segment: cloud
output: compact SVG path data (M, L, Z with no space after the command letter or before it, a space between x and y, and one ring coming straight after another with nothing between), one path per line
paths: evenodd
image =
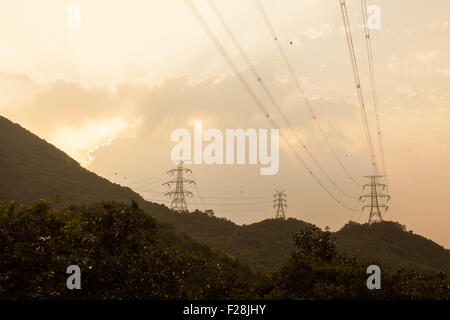
M80 161L82 165L88 165L93 159L92 153L101 146L109 144L113 138L117 138L120 132L130 125L120 118L112 118L110 119L105 119L100 121L90 122L80 128L76 128L69 126L65 126L60 128L48 138L48 141L54 145L64 147L65 151L73 157Z
M21 105L23 101L23 97L28 95L36 90L37 90L38 86L32 79L27 76L22 74L12 73L0 72L0 89L1 93L0 98L0 111L5 111L5 109L14 105Z
M442 54L442 52L438 50L421 50L423 51L419 51L414 54L414 58L422 62L423 63L429 63L434 61L438 59Z
M332 25L326 24L322 24L314 27L308 27L303 33L303 35L307 37L312 39L316 39L328 36L336 32L336 28Z
M415 90L410 86L404 86L396 88L396 91L401 94L406 96L413 97L418 95L418 92Z
M27 99L11 108L20 108L20 113L17 113L17 119L34 129L38 129L42 133L47 136L54 132L60 128L69 126L75 128L80 128L90 122L122 113L119 102L114 98L114 94L109 89L98 87L94 87L86 88L79 84L72 82L58 81L48 84L42 85L40 90L36 92L29 92Z
M449 22L445 21L441 22L435 21L429 25L429 29L435 31L445 31L447 30L449 26Z
M38 86L39 90L27 92L26 99L10 108L9 113L12 119L64 150L82 164L95 166L98 160L97 155L101 150L112 150L115 145L110 143L117 139L134 138L140 149L145 150L153 145L164 162L169 158L171 144L170 135L173 130L180 128L190 128L195 120L202 120L206 128L272 128L271 124L235 77L230 75L221 76L194 81L188 76L166 79L157 83L129 82L108 88L97 86L88 87L75 82L57 81ZM356 109L339 107L351 103L340 98L330 98L328 89L305 77L302 82L316 112L325 121L323 125L335 144L350 150L358 150L361 143L356 139L350 137L347 122L353 121ZM298 95L291 80L279 81L278 73L266 66L256 65L266 84L293 127L302 133L308 145L313 149L321 140L313 137L317 134L315 126L303 100ZM282 130L289 131L288 126L254 80L250 70L244 69L241 75L247 79L264 107ZM135 149L128 151L132 154L142 152Z
M427 69L427 72L433 74L441 76L445 78L449 78L450 76L450 68L435 67L431 67Z

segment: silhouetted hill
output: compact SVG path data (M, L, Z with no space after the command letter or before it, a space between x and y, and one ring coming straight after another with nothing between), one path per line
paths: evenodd
M261 271L265 271L281 267L287 260L294 246L291 235L292 232L297 232L311 225L311 224L292 218L286 220L274 219L269 219L248 225L239 226L229 220L224 218L212 217L199 211L189 214L173 212L164 206L148 202L146 203L140 203L140 206L150 211L158 220L168 222L173 225L176 229L189 235L194 239L213 247L221 250L242 261L247 263L256 270Z
M349 223L336 233L337 247L339 252L348 256L353 256L363 259L375 261L379 261L384 265L391 268L396 268L413 269L417 271L445 271L450 275L450 251L430 240L415 234L411 231L406 231L404 226L394 222L385 221L378 223L361 225L356 223Z
M286 220L274 219L268 219L254 224L239 226L230 221L223 218L211 217L204 213L198 212L187 214L172 212L164 206L149 203L143 205L150 209L158 206L159 210L151 210L159 220L170 222L177 229L189 235L193 238L210 246L229 253L240 260L247 263L256 270L263 271L273 270L282 266L293 249L292 234L312 225L311 224L292 218ZM346 225L339 231L335 233L338 252L343 255L371 262L375 261L380 263L384 266L393 269L401 268L412 270L434 272L440 271L450 273L450 254L448 250L430 240L406 231L400 224L392 222L383 222L371 225L352 223Z
M5 118L0 116L0 201L6 202L12 200L28 204L37 199L42 198L51 199L54 205L61 207L71 204L87 204L99 201L125 201L129 203L131 199L136 199L140 197L130 189L119 186L81 167L78 163L63 152L27 130Z

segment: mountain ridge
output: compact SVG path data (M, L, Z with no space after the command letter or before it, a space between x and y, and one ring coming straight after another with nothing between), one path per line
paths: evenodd
M0 200L6 201L13 200L27 204L39 198L46 198L52 200L55 206L61 207L73 204L95 203L99 198L103 201L127 201L139 199L141 197L129 188L118 185L84 168L77 162L62 151L38 136L5 118L0 116L0 167L7 168L14 168L14 170L0 170Z

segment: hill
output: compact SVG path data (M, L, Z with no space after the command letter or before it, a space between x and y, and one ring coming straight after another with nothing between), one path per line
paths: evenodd
M280 268L286 261L294 247L291 235L313 225L290 217L286 220L270 219L248 225L239 226L230 221L223 218L211 217L199 211L187 214L173 212L161 205L148 203L142 205L149 209L159 220L170 222L177 229L189 235L194 239L213 247L229 253L240 260L246 262L255 270L263 272ZM448 250L428 239L405 230L404 226L397 223L387 221L370 225L366 224L349 223L340 230L335 233L337 249L339 254L349 257L355 257L360 260L372 262L377 261L385 267L392 269L403 268L409 270L432 272L445 272L450 274L450 254ZM158 207L157 211L152 209Z
M405 226L388 221L378 223L361 225L356 223L349 223L336 233L337 247L339 253L367 260L380 261L383 265L392 269L398 268L411 269L418 271L424 271L437 272L442 271L450 274L450 251L430 240L415 234L411 231L406 231Z
M42 198L51 199L54 204L59 207L64 207L71 204L87 204L99 201L123 201L129 203L131 199L137 199L141 197L128 188L122 187L107 180L81 167L78 163L63 152L27 130L5 118L0 116L0 201L6 201L15 200L20 203L30 204L34 200Z
M176 229L187 234L196 240L223 251L238 259L247 263L255 270L262 272L278 268L286 262L294 246L291 235L292 232L297 232L311 225L311 224L292 218L286 220L274 219L269 219L248 225L239 226L231 221L224 218L212 217L202 212L198 211L188 214L174 212L170 210L165 206L147 202L145 203L139 203L141 207L150 211L158 220L168 222L173 225Z

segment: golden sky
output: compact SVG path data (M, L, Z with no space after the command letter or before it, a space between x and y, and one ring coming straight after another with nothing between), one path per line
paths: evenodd
M270 124L254 104L182 0L76 1L53 0L29 1L0 1L0 114L18 123L54 144L91 170L115 182L137 187L149 199L162 199L163 188L158 184L132 183L142 178L157 175L170 168L170 133L177 128L192 129L193 120L202 120L205 128L270 128ZM448 183L450 179L450 55L450 2L446 0L380 0L367 2L381 8L381 29L371 32L391 199L386 219L400 222L418 233L450 248L450 202ZM338 0L262 0L304 90L333 144L351 173L361 182L371 172ZM249 223L272 217L271 201L274 189L286 189L288 201L287 215L336 230L349 220L351 213L337 206L312 179L286 147L282 145L279 174L275 176L259 176L259 166L190 166L208 207L215 207L216 215L226 217L238 223ZM257 8L256 0L233 1L217 0L216 4L260 74L297 130L303 135L309 148L343 189L356 197L361 191L348 180L327 149L304 104L296 95L295 88ZM360 4L359 0L347 0L357 56L372 129L375 129L363 35ZM206 19L243 74L266 105L270 105L205 0L194 0ZM80 28L72 30L66 27L69 4L80 7ZM253 200L250 204L238 206L235 200L206 199L210 196L234 197L267 195L267 200ZM341 200L351 206L355 202L333 189ZM353 217L361 222L367 219L367 213L360 216L358 211Z

